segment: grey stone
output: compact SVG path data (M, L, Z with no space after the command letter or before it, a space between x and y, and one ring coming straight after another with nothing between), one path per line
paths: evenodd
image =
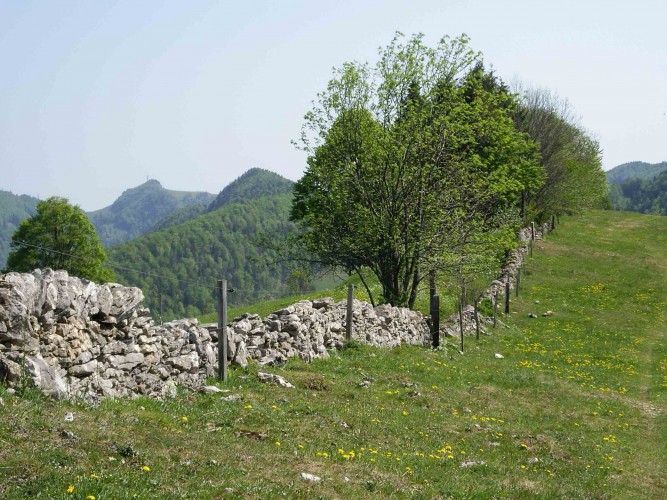
M47 363L40 355L35 356L29 356L25 357L25 366L27 374L31 379L34 386L47 391L51 391L59 396L65 396L68 392L67 385L59 373L57 369Z
M258 377L262 382L269 383L274 383L282 387L289 388L295 388L292 384L288 382L282 377L278 375L260 372L257 373Z
M82 377L90 375L97 371L98 364L97 360L93 360L86 363L74 366L69 369L69 374L70 374L76 377Z
M119 370L129 371L141 364L144 360L144 355L140 353L130 353L126 355L110 356L108 357L109 363L115 368Z
M221 400L230 402L231 401L238 401L242 399L241 395L237 394L229 394L231 395L221 397Z
M0 353L0 381L6 382L10 384L15 383L19 383L24 376L24 372L20 364L10 359L6 356Z
M211 386L209 385L207 386L202 387L198 390L202 393L207 394L217 394L222 392L224 391L216 386Z
M170 399L174 399L177 395L177 386L175 382L169 379L163 386L161 390L161 394L163 398Z
M166 360L167 364L168 364L181 371L186 372L190 371L195 370L199 367L199 355L195 352L190 353L190 354L182 356L171 357Z

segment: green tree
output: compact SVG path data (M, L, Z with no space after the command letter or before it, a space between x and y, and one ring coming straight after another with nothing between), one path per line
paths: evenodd
M12 237L11 248L7 263L7 271L29 272L36 268L44 268L63 269L76 276L99 282L104 282L113 279L113 272L104 266L106 255L92 224L81 209L77 206L70 205L65 198L52 197L37 204L37 213L21 223Z
M367 271L376 276L382 288L382 301L395 305L413 307L420 284L432 270L439 272L457 265L454 256L463 246L473 250L483 235L495 230L494 223L500 219L514 222L520 192L539 187L541 180L533 143L516 130L510 113L516 103L503 86L482 68L480 55L470 50L466 36L455 39L443 38L434 49L424 45L420 34L405 40L399 33L383 52L375 68L360 63L346 63L336 74L305 119L300 147L309 153L306 175L295 185L291 218L302 230L294 240L296 252L307 252L312 262L358 274L364 284ZM371 301L375 302L371 290L366 285Z

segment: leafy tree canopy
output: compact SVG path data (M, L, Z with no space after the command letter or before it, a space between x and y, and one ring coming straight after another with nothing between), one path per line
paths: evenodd
M545 181L538 190L526 190L522 200L522 213L525 220L543 220L553 215L580 213L583 210L594 208L611 208L605 174L602 168L602 151L598 142L587 133L577 122L567 102L546 89L530 89L521 92L520 104L513 113L517 128L526 133L538 144L540 163Z
M369 270L382 284L382 301L396 305L413 307L419 285L430 272L463 265L456 257L464 246L469 254L490 240L481 236L511 230L518 222L518 205L521 192L538 189L542 181L534 144L515 127L511 114L517 103L499 79L484 70L480 55L469 48L467 37L443 38L434 49L424 45L421 34L407 39L399 33L381 53L376 67L354 62L342 66L306 116L300 146L309 153L307 173L295 186L291 218L302 228L294 246L319 264L357 273L365 284L363 273Z
M37 213L21 223L12 238L11 249L7 263L7 271L29 272L36 268L44 268L63 269L76 276L98 282L105 282L113 279L113 273L104 266L106 255L93 226L83 211L77 206L70 205L65 198L52 197L37 204Z

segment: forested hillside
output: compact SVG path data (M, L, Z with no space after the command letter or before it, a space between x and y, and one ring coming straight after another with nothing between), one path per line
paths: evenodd
M263 196L283 194L288 194L292 193L294 183L270 171L258 168L252 168L223 189L209 206L209 212L232 202L243 202L248 199Z
M236 292L230 294L230 305L237 305L280 295L286 291L284 285L289 273L287 266L270 264L273 254L255 244L259 233L287 232L289 226L288 217L291 204L291 193L250 199L243 202L231 203L181 224L158 231L114 247L108 250L109 262L114 268L120 283L141 287L154 316L169 319L177 317L191 317L214 311L216 306L216 279L225 278Z
M606 172L607 179L609 183L622 183L627 180L636 178L641 179L649 179L654 177L663 171L667 170L667 162L663 162L654 164L638 161L622 164L613 168Z
M610 196L614 209L632 211L649 214L660 215L667 215L667 162L652 164L641 162L631 162L615 167L607 172L607 178L610 185Z
M620 210L625 210L657 215L667 215L667 170L663 170L660 174L648 179L634 178L630 178L621 183L615 183L610 185L610 195L615 209Z
M38 199L27 195L16 195L7 191L0 190L0 269L4 268L9 251L12 236L21 221L35 214Z
M162 187L158 180L150 180L143 184L127 190L110 206L87 214L92 222L103 245L107 247L130 240L148 232L165 217L184 207L198 205L203 207L208 205L216 195L205 192L192 192L168 190Z

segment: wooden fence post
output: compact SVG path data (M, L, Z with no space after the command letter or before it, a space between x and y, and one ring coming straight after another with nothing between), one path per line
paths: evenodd
M476 339L479 340L480 336L480 325L478 312L478 308L479 298L474 301L474 315L476 331Z
M353 306L353 285L349 284L348 286L347 303L346 326L346 341L350 341L352 337L352 318L353 312L352 314Z
M227 323L227 280L218 280L219 309L218 310L218 380L221 380L225 383L227 383L227 358L228 354Z
M506 276L505 289L505 315L509 314L510 310L510 291L509 272Z
M460 336L461 352L464 352L464 337L463 316L463 302L462 297L460 301L459 299L459 318Z
M430 309L432 325L432 347L435 348L439 347L440 343L439 335L440 337L439 326L440 321L439 318L439 295L436 294L432 296L431 301Z

